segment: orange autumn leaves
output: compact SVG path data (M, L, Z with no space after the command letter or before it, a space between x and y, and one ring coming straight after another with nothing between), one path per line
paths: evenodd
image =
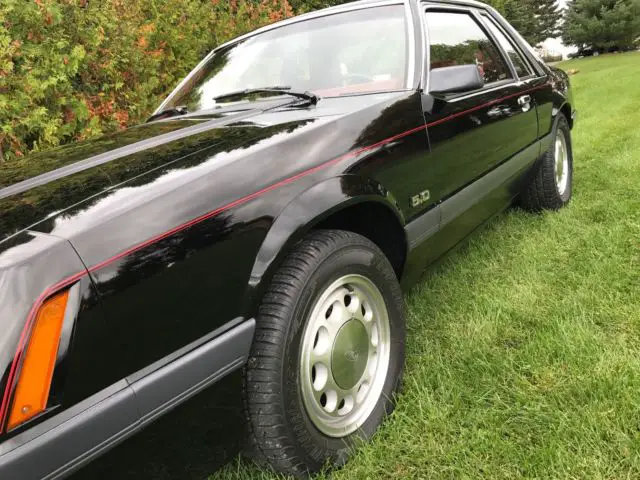
M9 161L31 151L44 149L124 128L144 120L171 90L206 53L217 45L247 31L293 15L292 7L287 0L104 0L97 2L82 0L1 0L0 6L0 158Z

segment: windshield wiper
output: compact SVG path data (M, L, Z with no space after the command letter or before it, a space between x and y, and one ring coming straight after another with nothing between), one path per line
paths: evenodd
M228 93L214 97L213 100L216 101L224 100L237 97L241 97L257 93L273 93L291 96L307 100L312 104L316 104L320 100L318 96L310 92L293 91L290 86L277 86L275 87L251 88Z
M147 123L160 119L172 117L182 115L189 113L186 106L178 106L178 107L166 109L159 112L153 115L147 119Z

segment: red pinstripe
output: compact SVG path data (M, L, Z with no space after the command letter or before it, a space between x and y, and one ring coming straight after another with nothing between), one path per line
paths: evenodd
M439 125L506 100L539 90L547 86L542 85L488 102L470 109L453 114L425 125L422 125L388 138L369 146L350 152L292 176L202 215L163 233L131 247L107 259L88 268L88 271L79 272L65 279L46 289L38 298L30 310L21 334L16 352L11 366L0 409L0 432L5 422L10 398L13 392L19 363L21 359L37 312L45 300L50 296L80 279L89 273L102 269L118 260L135 252L218 215L223 212L246 203L269 192L294 182L299 179L331 166L347 159L356 157L361 154L425 129Z

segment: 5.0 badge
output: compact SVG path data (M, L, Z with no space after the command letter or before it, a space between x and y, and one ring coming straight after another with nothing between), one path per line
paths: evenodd
M430 190L426 190L416 195L411 197L410 200L412 208L415 208L422 205L426 204L430 199Z

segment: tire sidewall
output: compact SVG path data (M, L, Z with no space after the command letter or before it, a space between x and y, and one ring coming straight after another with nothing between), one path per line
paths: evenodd
M555 124L553 136L553 141L550 148L550 163L549 167L552 173L552 177L555 187L555 191L561 206L566 205L570 200L572 196L573 176L573 150L571 136L571 131L567 118L561 113L559 113ZM560 130L564 132L566 142L568 159L568 165L569 171L568 175L567 186L564 192L560 194L555 178L555 141Z
M284 396L286 415L291 431L295 436L299 447L311 463L321 468L327 458L334 464L341 465L346 462L352 447L360 441L369 439L387 414L393 410L392 395L400 386L404 357L404 316L402 295L393 269L382 253L363 244L344 246L318 259L314 269L309 272L307 280L291 313L291 320L285 348L285 354L282 389ZM300 354L304 332L311 312L320 295L335 281L343 276L352 274L361 275L372 281L382 293L389 317L391 342L389 365L382 393L372 412L358 431L344 438L333 438L325 435L318 430L308 416L303 403L300 382Z

